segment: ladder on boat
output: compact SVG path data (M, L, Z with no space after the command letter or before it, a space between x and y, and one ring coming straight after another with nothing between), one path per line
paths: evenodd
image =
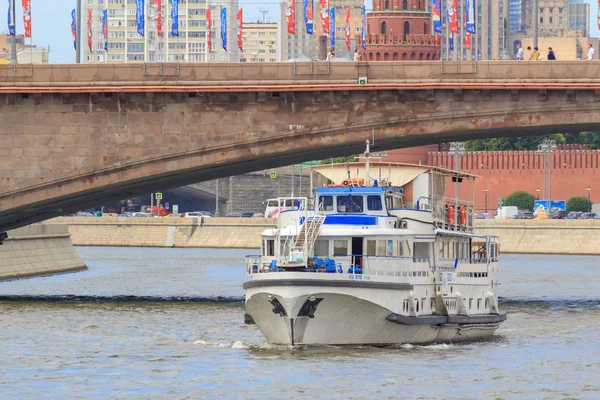
M306 258L311 252L325 219L325 215L316 215L312 217L307 217L303 224L294 244L292 251L302 252Z

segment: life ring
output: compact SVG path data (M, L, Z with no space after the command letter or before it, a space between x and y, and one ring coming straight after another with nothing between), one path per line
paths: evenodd
M349 184L348 180L344 180L343 183L343 185L347 186Z
M466 211L465 207L461 207L460 215L460 219L461 225L466 225L466 220L467 214L466 216Z
M449 224L453 224L454 222L454 207L452 206L451 205L448 209L448 222Z

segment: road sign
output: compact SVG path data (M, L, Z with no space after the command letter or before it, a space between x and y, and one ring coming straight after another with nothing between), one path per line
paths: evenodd
M162 200L163 197L161 192L156 192L155 195L155 199L158 200Z
M270 177L271 179L275 179L277 178L277 174L276 171L271 171L270 173Z

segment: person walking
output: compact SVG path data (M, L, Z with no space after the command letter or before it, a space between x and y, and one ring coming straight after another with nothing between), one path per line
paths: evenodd
M334 49L335 48L331 47L326 57L326 61L332 61L335 56Z
M533 60L539 60L540 58L540 53L538 47L534 47Z
M358 48L356 48L354 55L353 61L357 62L361 60L361 55Z
M524 52L521 46L521 44L517 44L517 48L516 59L519 60L523 60L524 58Z
M528 52L527 61L532 61L533 59L534 54L530 45L529 47L528 45L527 50Z
M595 58L595 51L592 44L590 42L588 52L588 60L594 60Z
M550 60L556 60L556 57L554 52L552 48L550 47L548 48L548 52L547 59Z

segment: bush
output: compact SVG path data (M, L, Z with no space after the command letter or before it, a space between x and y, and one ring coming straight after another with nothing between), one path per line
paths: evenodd
M517 191L513 193L504 198L503 202L503 206L516 206L520 210L533 210L534 202L536 199L536 197L530 194L525 191Z
M587 212L589 211L591 207L590 202L589 202L587 197L583 196L576 196L569 199L566 204L567 211L571 212L572 211L576 211Z

